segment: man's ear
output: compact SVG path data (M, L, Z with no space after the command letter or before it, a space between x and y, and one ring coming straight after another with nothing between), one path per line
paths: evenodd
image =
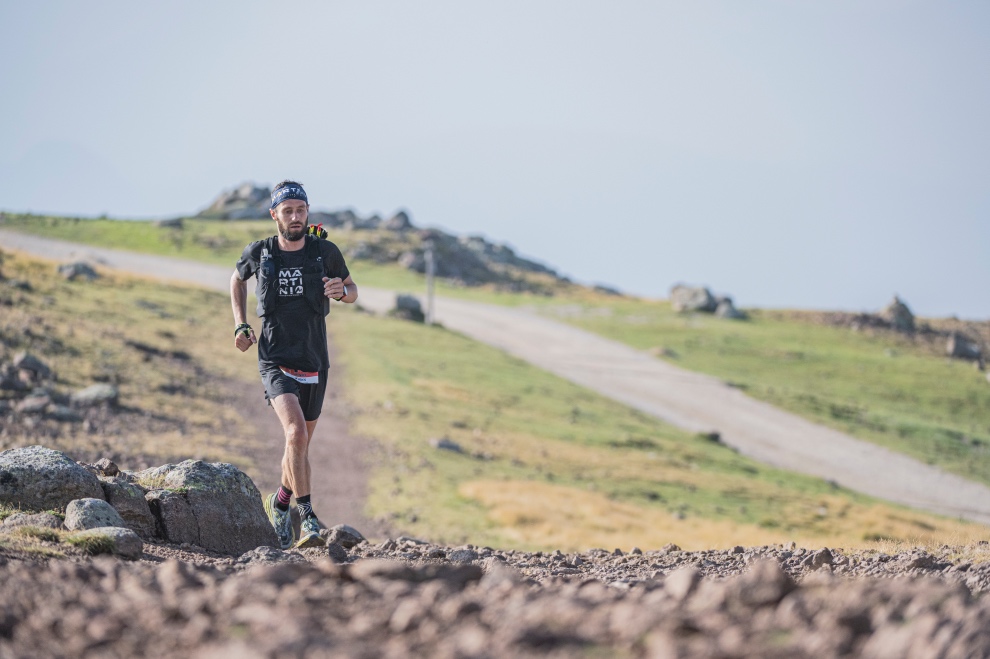
M270 214L272 219L274 220L278 219L276 217L275 211L274 209L270 209Z

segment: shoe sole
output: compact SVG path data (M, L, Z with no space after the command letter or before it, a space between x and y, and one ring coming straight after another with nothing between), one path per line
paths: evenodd
M275 523L273 520L274 516L274 495L270 495L264 499L264 509L267 517L274 529ZM280 549L285 550L292 548L295 541L295 530L292 529L290 542L286 545L282 545L280 541ZM276 531L276 536L278 535Z
M295 546L295 548L301 548L322 547L326 545L324 538L317 533L311 533L302 537Z

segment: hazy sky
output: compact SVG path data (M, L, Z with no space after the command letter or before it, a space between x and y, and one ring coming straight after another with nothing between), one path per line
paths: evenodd
M268 185L288 176L303 181L316 208L352 207L364 215L408 209L415 224L486 235L584 282L604 282L634 293L662 298L676 281L703 283L734 296L738 305L866 310L881 308L896 291L919 314L990 318L990 3L945 1L615 2L100 2L4 2L0 7L0 209L120 217L160 217L199 211L224 189L248 180Z

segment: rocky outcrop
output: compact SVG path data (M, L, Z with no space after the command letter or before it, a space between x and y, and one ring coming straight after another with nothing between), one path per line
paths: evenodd
M0 452L0 503L30 511L65 510L64 528L75 530L109 527L128 528L140 537L181 544L185 543L223 554L238 555L262 545L277 545L275 534L264 512L260 494L251 479L233 465L189 460L176 465L170 464L136 473L122 472L110 460L101 460L95 465L78 465L63 453L38 446Z
M694 287L681 284L677 284L671 288L669 297L673 310L677 312L696 312L711 313L715 311L717 307L716 299L709 289L705 287Z
M103 491L98 478L92 473L79 465L62 452L36 445L31 447L10 449L0 453L0 503L32 511L63 510L75 499L90 498L103 499Z
M946 354L950 357L961 359L979 361L982 357L982 348L979 344L963 334L954 331L948 338L946 346Z
M915 317L908 307L899 297L895 296L891 302L880 312L880 317L887 321L896 330L902 332L909 333L915 331Z

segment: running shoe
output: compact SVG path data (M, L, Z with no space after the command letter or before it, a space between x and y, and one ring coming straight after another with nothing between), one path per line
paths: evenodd
M322 547L326 545L325 539L320 534L320 523L315 515L311 515L301 520L300 527L300 540L296 543L295 548Z
M277 494L272 492L264 501L264 508L268 518L275 530L281 549L285 550L291 548L295 540L295 534L291 519L290 512L287 510L283 512L276 506L277 498Z

